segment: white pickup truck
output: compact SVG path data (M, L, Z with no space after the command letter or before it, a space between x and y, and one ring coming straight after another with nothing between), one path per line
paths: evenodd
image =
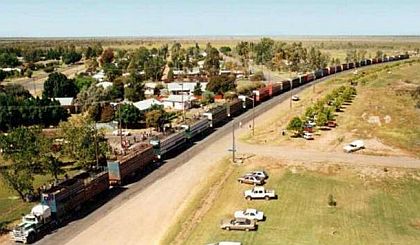
M257 186L252 189L244 191L244 195L247 200L258 199L267 199L265 200L273 199L277 197L274 190L267 190L263 187L261 186Z
M264 220L264 213L255 209L249 209L249 208L245 210L240 210L235 212L234 215L235 218L245 218L247 219L260 221Z

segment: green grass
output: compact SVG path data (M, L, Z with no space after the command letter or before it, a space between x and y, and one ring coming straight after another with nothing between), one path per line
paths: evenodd
M221 190L217 200L182 244L203 244L220 241L240 241L244 244L365 244L418 244L420 237L420 229L414 225L420 223L420 181L407 178L395 180L386 178L375 182L371 184L367 184L352 174L342 172L330 175L316 172L302 171L295 173L285 170L274 169L270 171L270 178L266 187L275 189L279 195L279 199L270 201L246 201L241 194L247 187L236 182L237 177L246 170L243 166L235 170ZM261 222L257 232L223 231L218 226L221 219L231 217L235 210L242 209L249 207L254 207L265 212L267 218L266 222ZM327 203L329 194L333 194L337 201L337 208L328 207Z

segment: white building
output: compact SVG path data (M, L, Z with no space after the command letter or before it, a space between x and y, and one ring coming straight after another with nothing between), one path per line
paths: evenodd
M102 87L105 89L109 88L113 86L113 84L114 83L105 81L103 82L97 83L96 86L99 87L101 86Z
M155 99L151 98L152 99L148 99L140 101L133 103L133 105L141 111L144 111L149 109L154 105L163 105L163 103Z
M193 94L194 89L198 82L173 82L167 84L169 93L172 94L178 94L185 93L191 95ZM201 90L204 92L206 88L207 84L206 82L200 82L201 86Z
M171 95L167 98L163 99L163 102L164 108L179 110L187 109L191 108L192 102L193 100L194 102L195 98L194 96L186 95Z
M104 80L105 76L105 74L103 70L100 71L96 74L92 76L94 79L100 82L102 82Z

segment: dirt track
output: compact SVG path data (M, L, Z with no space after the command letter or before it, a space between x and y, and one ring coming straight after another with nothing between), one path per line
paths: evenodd
M231 129L231 122L208 137L193 148L167 163L138 182L133 184L125 191L86 217L68 225L57 232L42 239L38 244L157 244L175 219L177 213L188 198L192 196L195 191L194 187L204 180L208 172L212 169L219 159L229 154L227 149L231 147L232 139L229 133ZM239 153L253 152L258 151L259 154L292 160L308 162L338 161L348 164L352 163L372 165L381 164L405 167L420 167L420 160L403 157L381 157L375 156L349 155L342 153L334 153L310 151L283 147L276 147L254 146L238 143L238 149ZM274 115L267 108L273 106L286 99L287 94L266 102L268 106L260 106L256 108L257 114L262 113L264 114L256 119L256 125L269 119ZM249 111L238 119L243 121L243 128L237 131L237 135L249 130L247 121L252 117Z

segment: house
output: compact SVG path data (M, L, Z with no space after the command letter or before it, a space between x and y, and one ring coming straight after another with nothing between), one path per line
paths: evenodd
M105 89L109 88L113 86L113 83L111 82L103 81L105 82L100 82L96 84L97 87L101 86Z
M183 94L193 95L193 93L194 89L197 84L197 82L181 82L179 83L177 82L167 83L169 93L172 94L178 94L185 93ZM208 83L202 82L200 82L202 92L204 92L206 88L207 84Z
M149 109L154 105L163 105L163 103L155 99L151 98L152 99L148 99L140 101L133 103L133 105L141 111L144 111Z
M100 71L96 74L92 76L94 79L100 82L102 82L104 80L105 76L105 74L103 70Z
M187 109L191 108L192 102L193 101L195 100L195 97L190 95L184 95L180 94L182 95L169 95L169 97L163 99L163 102L164 108L179 110Z
M73 97L56 97L58 98L53 98L60 103L61 107L62 107L68 111L70 113L75 113L77 112L77 108L74 103L75 102Z

